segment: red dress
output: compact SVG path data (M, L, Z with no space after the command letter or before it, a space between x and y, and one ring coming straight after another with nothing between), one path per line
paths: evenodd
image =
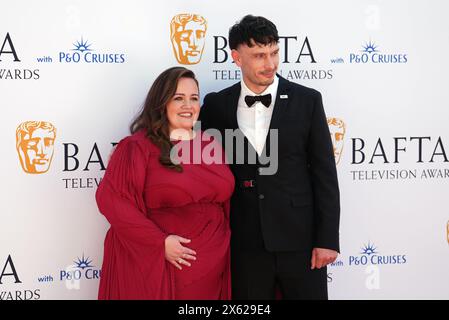
M234 177L225 163L205 163L183 164L183 173L178 173L159 164L160 151L145 135L142 130L120 141L112 155L104 177L96 193L97 204L100 211L107 219L111 225L105 237L103 262L98 299L231 299L229 243L230 239L229 216L229 201L234 188ZM184 245L196 251L196 261L189 260L191 267L184 266L180 271L165 259L165 238L172 233L192 240ZM192 141L180 141L177 145L199 143L201 150L222 147L216 142L203 141L204 133L200 133ZM197 152L191 156L198 156L198 148Z

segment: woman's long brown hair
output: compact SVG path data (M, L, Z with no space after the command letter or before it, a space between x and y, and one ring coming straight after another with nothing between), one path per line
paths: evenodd
M173 163L170 158L170 151L174 144L170 141L169 130L169 122L167 116L167 105L175 94L180 78L191 78L198 84L195 74L190 70L183 67L172 67L161 73L154 82L149 91L142 110L130 126L130 132L133 134L142 129L147 130L147 136L154 144L160 148L161 152L159 160L162 165L166 167L182 173L182 167Z

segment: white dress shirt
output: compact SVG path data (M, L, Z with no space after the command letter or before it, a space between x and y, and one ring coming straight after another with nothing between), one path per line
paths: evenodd
M266 90L260 94L256 94L247 87L243 79L241 82L241 91L238 103L237 114L237 121L240 129L255 149L260 157L264 148L268 133L277 93L279 79L276 75L272 84L268 86ZM272 98L270 106L266 107L259 101L255 103L252 107L248 107L245 101L245 96L248 95L252 96L261 95L265 95L267 94L271 94Z

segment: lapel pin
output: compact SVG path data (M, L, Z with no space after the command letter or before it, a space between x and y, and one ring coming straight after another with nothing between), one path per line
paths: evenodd
M288 95L280 95L280 99L288 99Z

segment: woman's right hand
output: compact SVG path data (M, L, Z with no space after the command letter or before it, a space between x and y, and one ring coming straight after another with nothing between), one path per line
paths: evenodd
M182 265L189 266L190 268L191 264L186 260L196 260L196 253L195 251L183 246L182 243L190 243L192 240L175 235L169 235L165 240L165 258L172 264L179 269L182 270Z

